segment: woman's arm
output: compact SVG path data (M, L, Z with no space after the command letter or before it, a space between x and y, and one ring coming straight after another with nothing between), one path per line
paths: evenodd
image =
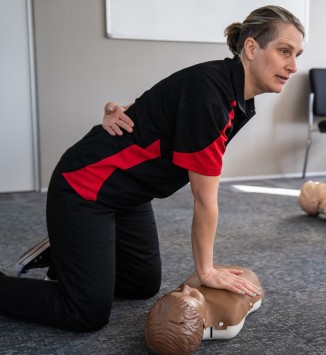
M189 174L190 183L194 199L194 211L192 225L192 243L194 260L197 273L200 279L201 279L213 269L213 250L215 235L217 229L218 215L218 207L217 198L219 182L219 176L206 176L190 171Z
M192 226L192 248L196 271L200 280L203 285L214 288L227 290L238 293L247 294L251 296L255 296L260 293L259 287L240 277L242 271L235 269L214 269L214 242L217 229L218 219L218 192L220 180L220 176L207 176L189 171L190 184L194 198L194 210Z
M125 130L130 133L133 131L134 124L132 120L124 113L131 105L124 106L120 106L113 102L110 102L105 105L103 121L102 125L105 130L110 134L114 136L117 135L123 135L121 128Z

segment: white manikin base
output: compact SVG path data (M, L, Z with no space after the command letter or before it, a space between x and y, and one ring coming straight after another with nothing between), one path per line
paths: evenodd
M251 313L255 311L261 306L262 301L260 298L260 300L253 304L252 308L248 311L247 315L243 318L239 324L232 326L228 326L227 329L217 329L214 327L208 327L204 330L203 339L204 340L226 340L234 338L241 330L242 329L245 322L246 317Z

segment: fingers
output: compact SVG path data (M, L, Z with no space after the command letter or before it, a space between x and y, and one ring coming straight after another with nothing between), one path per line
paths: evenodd
M113 118L108 118L108 115L104 115L103 120L102 126L110 135L114 136L118 135L122 135L123 133L117 124L113 123L110 120Z
M117 134L116 131L114 131L116 130L119 131L119 129L118 127L114 128L116 129L114 130L112 127L108 125L105 125L103 122L103 126L107 131L110 135L115 136L118 134L119 135L122 135L122 132L119 134L119 132Z
M251 297L255 297L261 295L261 290L259 286L253 284L247 280L243 278L239 277L239 280L235 280L234 284L230 286L230 291L241 294L245 294Z
M116 123L108 123L106 127L107 127L107 131L111 134L114 135L122 136L123 135L123 131L121 130L119 125L118 122Z
M124 109L115 103L114 102L110 102L105 105L104 114L102 126L109 134L114 136L119 135L119 136L123 135L122 129L129 133L133 133L134 122L124 113Z
M120 119L117 123L119 126L125 130L130 133L133 131L134 123L127 115L122 112L120 117L119 117Z
M261 295L261 291L260 287L254 284L240 276L243 270L235 269L212 269L209 273L202 278L202 284L206 286L220 289L224 289L238 294L247 295L251 297L255 297Z
M255 297L261 294L261 292L260 287L254 284L242 277L237 277L233 280L235 285L231 285L230 290L237 293L243 294L247 294L248 296ZM243 270L235 269L229 269L225 270L235 275L241 275L243 272Z
M109 116L108 115L104 117L104 122L105 128L106 128L115 134L119 135L119 136L123 135L123 131L120 129L123 129L129 133L132 133L134 124L132 120L127 116L121 112L119 113L115 111ZM120 116L116 115L120 114Z

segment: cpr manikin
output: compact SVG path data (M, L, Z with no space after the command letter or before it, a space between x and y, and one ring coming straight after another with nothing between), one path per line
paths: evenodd
M253 298L246 295L241 295L224 290L215 289L202 286L195 272L178 287L161 298L154 304L148 316L145 329L145 336L148 346L153 353L158 354L192 354L199 348L201 340L216 339L230 339L236 336L241 330L244 324L246 316L259 308L264 294L257 276L251 270L234 266L215 265L215 269L224 268L235 268L243 270L242 277L250 281L261 288L261 294Z
M300 194L298 200L299 205L307 214L312 215L317 215L321 214L324 217L326 217L326 184L321 182L306 181L301 188Z

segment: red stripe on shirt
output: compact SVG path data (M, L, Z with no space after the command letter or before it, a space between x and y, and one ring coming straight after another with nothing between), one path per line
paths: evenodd
M208 146L202 150L197 152L190 153L174 152L173 155L173 162L177 165L188 170L194 171L201 174L211 176L217 176L221 174L222 166L222 159L226 148L225 144L228 138L226 134L226 130L230 127L234 118L234 110L232 109L229 113L229 118L228 122L224 128L220 133L220 136ZM234 107L236 106L236 101L234 101L230 104Z
M75 171L62 173L64 177L69 184L79 195L87 200L96 201L98 192L103 184L112 173L118 168L122 170L125 170L151 159L153 159L161 156L160 147L160 140L158 139L146 148L142 148L134 144L124 149L118 153Z

